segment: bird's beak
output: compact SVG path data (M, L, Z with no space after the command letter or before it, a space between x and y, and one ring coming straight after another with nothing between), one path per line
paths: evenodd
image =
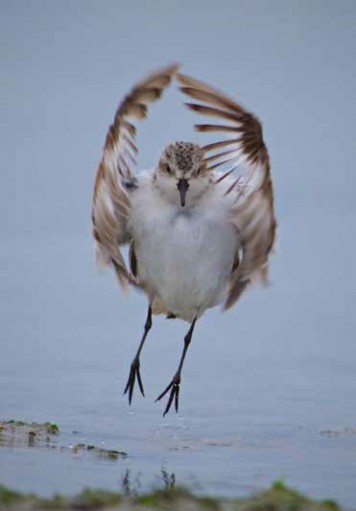
M181 206L184 207L185 205L185 200L187 191L189 187L189 184L187 180L185 179L179 179L178 184L177 182L177 187L180 194L180 198Z

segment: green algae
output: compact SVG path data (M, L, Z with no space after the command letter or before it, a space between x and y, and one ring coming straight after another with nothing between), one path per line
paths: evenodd
M55 423L54 423L47 422L43 424L47 427L47 430L48 434L57 435L60 433L60 430L57 424Z
M11 428L20 428L24 427L26 428L30 428L32 434L41 433L45 433L51 435L58 435L60 432L59 426L55 423L48 422L40 423L19 420L11 419L6 421L0 421L0 430L5 431Z
M8 447L12 448L17 447L31 447L31 448L44 446L49 447L54 447L56 443L54 439L59 435L60 431L57 424L49 422L40 423L21 420L9 419L11 420L0 420L0 447Z
M48 422L40 423L11 419L4 421L0 421L0 447L18 447L43 448L58 449L62 452L70 452L74 454L81 452L89 452L94 454L99 458L103 460L115 461L119 459L127 457L127 453L121 450L111 448L107 449L90 444L78 443L73 446L60 445L54 440L60 433L59 427L56 423Z
M109 449L98 447L94 445L90 444L88 445L84 443L78 443L73 446L72 451L75 453L86 451L90 451L94 453L101 458L106 458L112 460L116 460L120 458L126 458L127 454L126 452L113 449Z

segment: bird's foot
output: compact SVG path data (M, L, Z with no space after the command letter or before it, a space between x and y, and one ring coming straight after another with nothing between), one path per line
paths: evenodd
M124 394L128 393L129 404L131 405L131 403L136 379L136 377L138 382L140 390L142 395L145 396L144 391L143 385L140 373L140 365L139 358L135 358L132 363L131 365L129 377L124 391Z
M175 376L172 380L170 384L166 387L164 391L160 394L156 400L156 402L160 400L163 397L170 391L171 391L169 397L163 416L165 416L168 412L169 411L174 400L175 407L175 411L178 412L179 402L180 379L180 377Z

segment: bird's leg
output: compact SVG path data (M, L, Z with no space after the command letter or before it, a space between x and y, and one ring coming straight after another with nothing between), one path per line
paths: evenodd
M178 413L179 399L179 394L181 378L181 373L185 357L191 340L197 318L195 318L192 323L189 330L184 339L184 346L179 365L177 370L170 384L166 388L158 397L156 401L160 400L170 390L171 390L167 405L164 412L163 416L165 416L170 409L170 408L174 399L175 405L175 409Z
M137 377L138 382L140 390L144 397L144 390L142 381L140 373L140 362L139 357L148 333L152 325L152 311L151 306L149 306L146 320L144 329L144 333L138 349L136 354L131 364L130 372L129 376L124 392L124 394L128 393L129 404L131 404L135 382Z

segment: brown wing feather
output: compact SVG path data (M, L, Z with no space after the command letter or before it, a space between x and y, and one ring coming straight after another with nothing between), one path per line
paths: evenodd
M229 292L225 304L226 309L232 306L251 282L258 279L266 281L268 269L268 257L274 245L276 230L276 222L274 211L273 189L268 151L264 142L261 122L240 104L219 91L202 82L178 73L177 78L181 85L182 92L200 103L186 103L188 108L198 113L220 119L225 124L199 124L195 126L198 131L229 133L232 138L211 143L203 147L206 163L217 162L209 167L211 171L229 163L232 168L217 177L216 186L220 185L242 163L248 168L247 177L241 194L241 182L239 178L229 183L225 195L235 194L235 200L232 204L230 220L237 230L242 250L242 260L236 259L239 263L234 265L231 276ZM228 150L220 151L223 147Z
M132 167L138 150L135 142L136 128L130 119L144 119L147 114L148 105L158 99L178 69L178 65L171 65L150 74L147 78L136 85L124 99L117 109L113 123L109 128L104 145L102 158L99 164L95 180L92 215L93 227L93 234L96 244L97 262L102 265L112 265L123 288L129 283L135 283L135 279L127 268L120 250L119 245L130 242L131 238L127 223L127 219L130 213L130 201L129 190L135 186L135 177Z

